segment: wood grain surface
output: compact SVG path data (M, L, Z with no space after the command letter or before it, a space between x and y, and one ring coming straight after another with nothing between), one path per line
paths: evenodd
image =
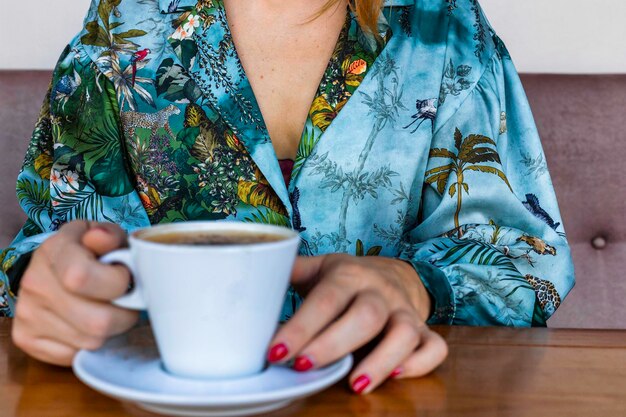
M357 397L348 391L344 381L317 395L297 402L268 416L329 417L341 416L378 417L390 416L407 417L462 416L467 417L511 416L545 417L626 417L626 331L527 329L440 327L436 329L450 342L450 355L445 364L432 374L422 379L390 381L370 395ZM29 358L10 343L10 319L0 319L0 417L94 417L155 416L132 405L118 402L96 392L81 383L70 370L46 365Z

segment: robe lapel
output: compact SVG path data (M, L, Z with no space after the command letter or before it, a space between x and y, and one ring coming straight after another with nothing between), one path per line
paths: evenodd
M290 184L290 189L307 188L303 183L309 182L311 177L318 178L321 171L320 160L327 159L334 162L345 172L361 173L357 161L363 153L364 145L372 135L382 137L375 142L388 142L385 147L394 147L398 143L397 150L402 156L410 154L410 146L422 146L432 139L432 131L425 122L423 128L414 131L414 126L404 127L411 122L420 102L432 102L436 105L442 73L432 64L443 62L446 51L445 40L441 39L429 45L423 45L418 40L421 36L417 27L410 36L405 33L400 25L400 8L385 8L383 19L393 35L374 63L361 84L323 134L310 157L305 161L299 177ZM416 96L406 96L405 91L417 92ZM392 91L397 92L393 100L387 94ZM367 157L368 164L377 164ZM402 148L407 144L411 144L406 150ZM428 16L437 19L444 16ZM389 160L392 164L397 161Z
M193 41L195 55L190 59L181 59L183 65L204 96L216 110L243 143L252 158L288 211L291 215L291 206L288 193L272 143L250 84L235 50L222 2L214 0L211 7L205 7L201 23L188 40ZM160 0L162 8L169 0Z
M179 57L184 66L204 96L223 118L236 135L242 140L250 155L282 202L291 216L292 209L287 188L284 181L276 155L250 84L235 50L222 1L214 0L209 7L204 8L205 20L190 38L195 44L191 49L195 54L190 60ZM395 13L396 7L414 5L413 0L385 0L385 9L379 20L379 31L382 37L392 25L387 19ZM162 13L182 13L194 9L198 2L194 0L158 0ZM360 106L351 99L339 115L327 129L332 131L335 124L346 126L354 123L355 112ZM366 81L372 77L369 73L363 83L373 85L374 81ZM328 136L328 131L322 136ZM357 109L351 111L352 106ZM292 188L296 183L292 181Z

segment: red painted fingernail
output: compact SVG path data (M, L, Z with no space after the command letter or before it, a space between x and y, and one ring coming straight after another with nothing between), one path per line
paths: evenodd
M402 367L397 367L397 368L393 370L389 377L390 378L394 378L400 375L403 371Z
M354 381L352 385L352 389L356 394L360 394L370 385L371 381L370 377L367 375L361 375Z
M275 345L269 350L267 359L270 363L274 363L279 361L287 356L288 352L288 350L287 346L283 343L278 343L280 344Z
M304 372L310 370L314 365L310 358L307 356L300 356L295 359L295 361L293 367L296 371L300 372Z

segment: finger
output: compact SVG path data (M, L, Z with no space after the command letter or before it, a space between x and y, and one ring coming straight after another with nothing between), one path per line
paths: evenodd
M124 230L117 225L112 223L103 223L91 222L87 231L82 237L82 244L97 256L101 256L114 250L127 245L127 236Z
M82 333L97 337L107 337L114 334L119 334L131 327L137 319L137 313L132 311L115 307L109 302L103 302L83 297L66 290L60 278L55 277L43 260L38 258L33 260L23 277L20 292L20 299L17 304L18 308L25 303L30 302L36 303L42 307L55 312L64 321ZM99 265L95 260L90 262ZM102 267L112 267L103 265Z
M316 286L307 297L301 307L291 319L278 331L273 339L268 355L268 361L273 362L287 361L297 354L320 332L325 328L344 311L352 300L355 294L353 289L340 286L331 280L329 280Z
M322 367L335 361L364 345L377 336L383 329L388 320L389 312L384 299L378 294L374 292L362 292L356 298L353 303L342 317L331 325L305 347L296 360L294 368L299 371Z
M138 318L138 312L117 307L107 302L99 302L67 294L59 300L60 306L56 309L60 318L76 328L80 332L98 338L105 338L125 332L135 324Z
M98 300L109 301L121 296L127 291L131 276L127 268L120 265L108 265L100 263L88 249L79 245L71 246L71 256L66 255L59 259L53 267L55 274L59 279L64 290L74 294Z
M415 352L401 365L403 370L396 378L401 378L418 377L423 376L431 372L436 368L444 361L448 354L448 346L444 339L438 334L429 329L427 326L423 326L420 331L420 344Z
M88 229L88 223L84 221L73 221L68 223L63 224L57 233L44 241L35 253L34 257L39 257L43 255L51 266L55 265L57 260L61 259L68 254L68 248L80 246L81 238Z
M50 339L36 339L28 353L36 359L55 365L64 366L71 366L74 357L78 351L77 349L71 347Z
M55 341L43 338L39 338L33 337L26 333L25 329L16 321L14 321L12 331L12 338L15 345L33 357L39 360L56 365L67 366L71 365L73 358L77 352L77 349Z
M71 257L66 255L53 266L48 258L44 256L34 256L22 279L20 290L20 297L28 295L38 302L43 304L53 311L64 309L64 305L60 303L58 299L66 299L69 294L84 296L96 299L110 300L125 293L130 279L130 274L124 267L116 265L104 265L95 260L91 254L78 244Z
M89 223L86 221L80 220L76 220L64 224L60 227L58 235L63 237L68 240L78 242L89 228Z
M352 372L350 378L350 384L354 391L359 394L369 393L386 380L389 376L404 371L400 366L414 351L420 342L420 332L415 316L405 311L397 311L390 318L385 336L377 346Z
M291 282L295 285L305 284L312 280L318 276L322 265L325 259L325 256L309 257L301 257L296 258L292 272L291 278Z
M16 322L28 329L29 334L36 338L49 339L76 349L82 349L93 350L101 347L106 339L104 338L91 336L81 332L63 320L54 312L39 306L26 300L20 300L17 305L15 316Z

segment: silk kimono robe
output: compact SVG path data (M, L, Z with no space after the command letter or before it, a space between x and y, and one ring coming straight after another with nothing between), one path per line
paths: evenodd
M77 219L115 222L128 231L153 224L191 220L223 219L277 224L295 228L302 236L301 255L311 256L338 252L361 256L385 256L406 260L415 267L435 303L429 323L520 326L544 325L574 284L573 265L542 148L525 95L508 52L486 20L476 0L397 0L386 2L379 23L380 38L363 32L350 14L310 112L293 166L283 175L257 103L235 49L221 0L93 0L82 30L67 47L56 68L17 183L17 196L29 220L2 257L2 314L13 314L19 267L40 242L66 222ZM283 318L289 318L303 300L291 289L286 297Z

